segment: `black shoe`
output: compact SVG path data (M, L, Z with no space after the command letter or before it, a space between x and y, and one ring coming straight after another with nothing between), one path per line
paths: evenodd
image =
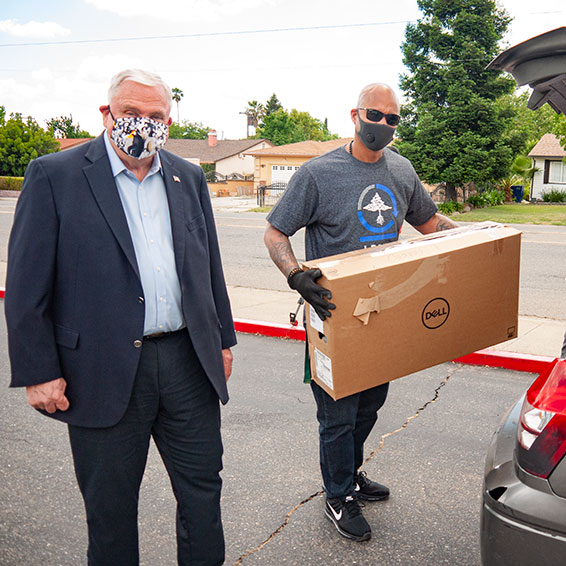
M345 537L355 541L363 541L371 539L371 528L363 516L360 509L360 502L355 498L350 495L343 499L338 498L332 499L327 498L325 506L325 514L334 524L339 533Z
M367 478L366 472L360 472L354 476L354 487L356 496L360 499L368 501L378 501L388 499L390 494L389 488Z

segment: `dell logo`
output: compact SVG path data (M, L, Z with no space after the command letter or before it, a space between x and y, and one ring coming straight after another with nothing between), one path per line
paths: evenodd
M435 298L427 303L422 312L422 321L425 326L430 329L434 329L438 328L444 324L448 318L450 311L449 303L444 298Z

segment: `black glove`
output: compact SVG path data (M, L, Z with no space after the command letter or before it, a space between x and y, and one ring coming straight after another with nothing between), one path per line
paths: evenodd
M330 291L322 287L315 282L322 275L320 269L310 269L305 271L297 271L289 277L288 282L290 288L297 290L300 294L315 310L319 317L323 320L332 315L329 311L336 308L335 304L329 302L325 299L331 299L332 295Z

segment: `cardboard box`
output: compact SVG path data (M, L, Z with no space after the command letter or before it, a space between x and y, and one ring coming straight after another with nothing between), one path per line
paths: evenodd
M331 290L336 309L323 323L310 306L307 312L307 327L312 376L335 400L409 374L513 338L517 337L520 252L520 232L512 228L490 223L484 223L306 262L304 268L320 268L323 277L317 283Z

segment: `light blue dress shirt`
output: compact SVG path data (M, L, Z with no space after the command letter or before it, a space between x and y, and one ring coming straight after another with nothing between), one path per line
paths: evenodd
M136 177L121 161L105 133L104 138L109 159L129 228L133 243L145 299L144 335L177 330L185 326L181 306L181 290L175 263L169 207L158 153L154 158L152 166L141 183Z

